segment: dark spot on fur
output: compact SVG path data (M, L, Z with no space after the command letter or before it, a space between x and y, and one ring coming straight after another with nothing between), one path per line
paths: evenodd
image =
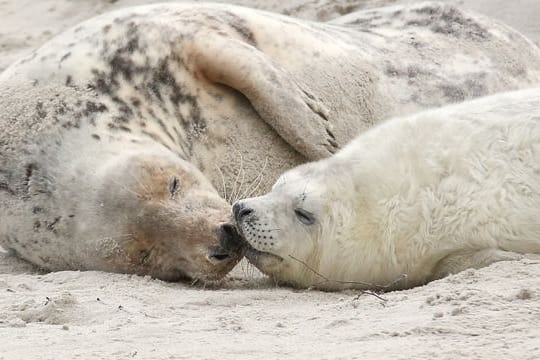
M399 71L393 64L388 64L385 68L385 73L387 76L394 77L398 76L400 72Z
M108 95L111 95L116 88L118 87L118 83L115 78L111 77L107 72L101 71L97 69L90 70L95 77L95 83L91 84L87 84L89 88L94 89L100 93Z
M68 52L61 57L59 62L61 63L67 59L71 56L71 52Z
M439 87L442 91L444 96L451 102L461 102L465 100L466 96L465 91L464 93L463 89L458 86L449 84L444 84L446 85L440 85Z
M69 87L72 86L72 76L70 75L69 74L66 78L65 85Z
M148 55L147 48L149 46L147 32L156 31L152 26L136 21L134 15L114 18L115 31L111 33L112 25L103 27L103 31L108 31L108 36L98 41L96 51L105 63L106 67L91 69L92 78L86 86L90 90L94 90L98 95L104 95L112 100L112 104L98 108L99 104L87 104L85 109L80 111L83 117L93 125L104 116L96 119L92 114L105 111L110 113L107 126L112 130L118 130L126 132L135 131L136 126L144 129L148 123L155 123L162 130L151 134L147 131L146 135L165 145L163 140L170 140L189 154L192 147L191 139L202 136L207 130L207 125L198 103L198 98L187 91L180 77L185 66L181 57L173 51L169 54L157 59ZM254 42L253 35L243 21L231 14L229 22L234 25L233 29L249 42ZM132 91L130 96L123 96L125 86ZM187 130L181 133L175 130L176 125ZM142 61L133 61L135 53ZM170 44L171 47L179 45L175 42ZM223 19L217 20L223 25Z
M57 216L52 222L47 222L47 227L46 225L47 230L55 232L55 227L59 222L61 220L61 216Z
M33 163L30 163L26 165L25 172L25 178L23 182L24 185L27 189L28 191L29 184L33 174L38 168L37 164Z
M161 144L167 148L167 149L171 150L171 149L158 134L151 133L145 130L143 130L142 133L143 134L149 137L153 140Z
M339 146L337 142L335 140L331 139L327 139L327 140L331 146L335 147L333 148L338 148Z
M65 129L80 128L80 114L76 113L78 114L75 114L75 120L73 121L68 120L60 125Z
M257 45L255 37L253 33L247 26L245 20L241 18L230 12L225 12L224 15L225 16L229 26L233 29L248 43L253 46Z
M326 131L329 136L333 139L335 140L335 137L332 131L327 128L326 127Z
M415 66L408 66L407 69L407 76L410 78L416 78L418 75L422 73L422 71L419 67Z
M430 4L414 9L413 12L423 15L429 16L407 22L406 25L421 26L426 27L435 33L439 33L449 35L453 35L456 37L464 37L476 40L486 40L489 36L489 32L476 21L455 7L450 5L440 4Z
M99 135L95 134L90 135L93 136L91 137L99 141L101 139Z
M485 95L489 92L488 91L485 86L485 82L481 79L481 74L480 77L475 79L476 78L467 79L464 84L465 86L469 91L470 95L474 96L472 97L477 97ZM487 74L483 73L484 77Z
M139 108L141 104L141 100L135 97L132 97L131 100L131 104L136 107Z
M33 206L32 213L35 214L41 213L43 212L43 208L39 207L40 206L35 206L34 208Z
M5 191L11 195L15 195L15 191L14 191L9 187L7 183L1 182L0 183L0 191Z
M168 138L174 142L176 140L169 131L169 130L163 121L164 120L158 119L157 120L157 121L160 127L167 136Z
M111 97L111 98L115 103L117 105L117 109L124 117L133 115L133 111L129 105L129 104L117 96L116 95ZM127 118L126 121L127 123Z
M108 109L106 105L102 103L96 103L91 101L87 101L85 110L83 111L83 115L88 116L92 114L101 113L108 111Z
M47 116L47 113L45 109L44 108L43 102L39 101L36 104L35 111L36 109L36 116L37 114L38 118L43 119Z

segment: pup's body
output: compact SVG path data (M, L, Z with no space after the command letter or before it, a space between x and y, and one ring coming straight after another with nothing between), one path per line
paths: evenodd
M518 259L525 254L540 254L540 88L500 94L389 121L364 133L331 158L303 165L284 174L267 195L240 201L235 206L235 213L243 233L252 248L247 256L260 270L281 281L302 287L315 285L328 289L351 287L374 287L389 284L406 274L405 279L394 284L395 288L415 286L465 268L486 266L495 261ZM358 282L349 284L325 281L312 270L334 280Z

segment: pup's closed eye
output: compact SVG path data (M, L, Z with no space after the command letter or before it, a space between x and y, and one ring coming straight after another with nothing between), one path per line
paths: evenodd
M312 225L315 223L316 219L314 214L306 210L301 208L298 208L294 210L295 214L299 221L305 225Z

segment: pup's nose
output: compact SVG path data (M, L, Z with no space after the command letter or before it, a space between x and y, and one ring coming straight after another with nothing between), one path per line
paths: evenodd
M240 223L241 220L252 213L253 213L253 209L250 208L246 206L245 206L242 202L238 201L234 203L233 207L233 211L234 217L237 223Z
M239 252L242 246L243 240L242 238L234 226L230 224L222 224L219 229L220 246L223 250L231 253L235 253Z

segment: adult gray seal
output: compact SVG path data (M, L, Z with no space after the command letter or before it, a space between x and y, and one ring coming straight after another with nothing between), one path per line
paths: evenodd
M329 24L307 22L264 12L227 5L163 4L126 9L96 17L60 35L6 70L0 77L0 245L47 270L90 269L145 274L169 280L183 278L218 279L242 257L229 217L230 207L226 200L265 190L281 172L302 162L329 156L356 134L396 112L407 112L507 89L522 87L539 80L540 51L519 33L495 21L437 3L367 11Z
M237 202L233 207L238 224L248 244L247 258L262 271L278 281L302 287L314 286L330 290L346 288L391 289L411 287L469 268L479 268L500 260L518 260L529 254L540 257L540 88L499 94L390 120L362 134L334 156L327 159L302 165L283 174L268 194Z

